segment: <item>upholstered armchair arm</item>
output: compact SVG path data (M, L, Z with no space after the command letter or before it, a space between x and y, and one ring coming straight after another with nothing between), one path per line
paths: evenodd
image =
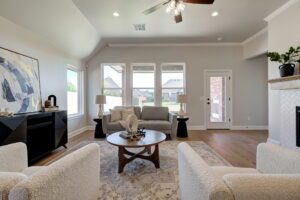
M225 182L231 190L234 195L234 200L255 200L253 199L261 200L265 199L280 200L300 200L300 175L291 175L257 174L228 174L223 177Z
M185 143L180 143L178 146L179 176L180 194L182 200L233 200L232 194L221 178L217 176L214 176L213 171L203 160L189 145Z
M176 134L177 126L177 114L170 112L169 113L169 120L171 124L171 134L175 135Z
M0 171L5 172L20 172L24 170L24 169L28 167L27 148L25 144L23 143L13 143L15 144L11 144L3 146L0 147Z
M0 200L8 200L8 196L11 189L17 184L23 180L27 178L27 176L21 173L13 172L0 172Z
M38 171L32 176L18 184L12 189L9 195L9 200L38 200L45 199L49 200L66 199L79 200L83 199L90 200L99 198L100 176L100 157L99 146L96 144L90 144L68 155L48 166Z
M107 127L109 126L107 126L110 121L111 117L111 114L107 113L109 114L105 114L103 115L102 124L103 131L106 135L108 132L108 128Z
M276 174L300 174L300 153L295 151L290 150L277 145L267 143L263 143L258 145L257 152L257 168L261 173Z

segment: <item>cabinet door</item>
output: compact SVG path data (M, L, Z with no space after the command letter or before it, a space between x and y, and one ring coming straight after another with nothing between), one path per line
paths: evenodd
M68 142L68 137L67 120L67 112L65 111L60 111L58 112L54 112L54 120L55 126L54 124L55 134L55 148L57 148L64 145Z
M27 123L26 117L20 116L16 116L18 117L10 117L0 118L0 145L5 145L13 143L20 142L26 143Z

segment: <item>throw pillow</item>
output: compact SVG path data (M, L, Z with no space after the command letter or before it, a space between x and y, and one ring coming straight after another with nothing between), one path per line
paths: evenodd
M128 119L126 118L130 115L135 115L134 110L133 108L128 108L130 109L123 109L122 112L122 120L124 120L124 121Z
M110 109L111 119L110 121L112 122L116 122L117 121L122 120L122 110L120 109Z

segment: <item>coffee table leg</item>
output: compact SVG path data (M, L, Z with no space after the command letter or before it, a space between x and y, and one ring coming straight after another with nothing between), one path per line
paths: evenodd
M118 167L118 173L122 173L124 168L126 164L126 158L124 154L125 152L125 147L123 147L119 146L118 153L119 160Z
M151 146L147 146L146 149L148 154L151 154Z
M155 146L155 149L152 155L152 161L154 164L156 168L160 168L160 164L159 153L159 146L157 143Z

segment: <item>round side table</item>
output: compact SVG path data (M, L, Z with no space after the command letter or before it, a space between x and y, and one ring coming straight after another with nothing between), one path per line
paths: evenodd
M95 121L97 123L95 129L94 137L97 138L105 138L106 136L103 131L102 124L102 119L96 118L92 120Z
M186 122L187 121L189 120L189 117L177 117L178 124L177 131L177 137L184 138L188 137L188 134Z

